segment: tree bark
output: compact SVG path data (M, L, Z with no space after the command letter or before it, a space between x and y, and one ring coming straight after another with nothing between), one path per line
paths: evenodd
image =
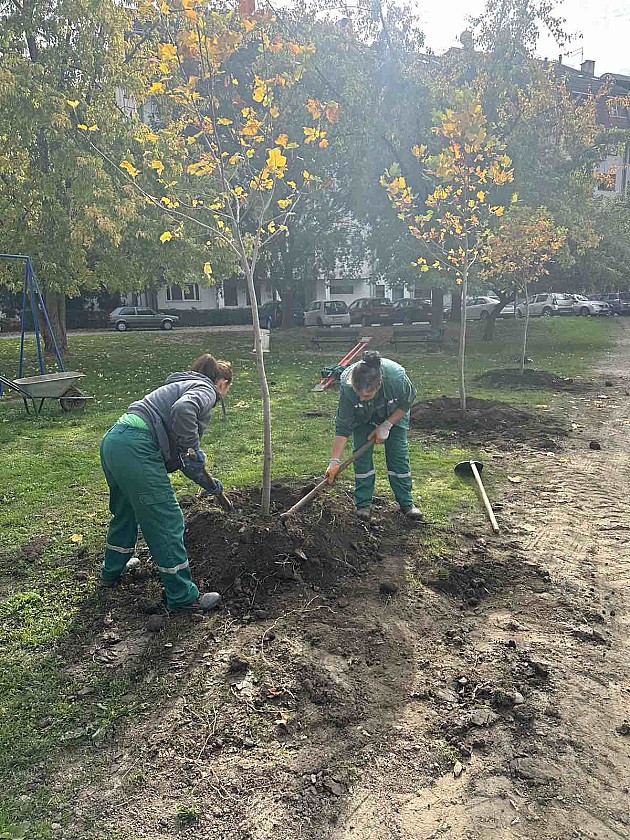
M465 360L466 338L466 316L467 312L466 307L468 272L468 261L467 257L463 268L462 279L462 283L460 295L460 330L459 353L459 384L460 404L463 420L467 415L467 400L465 380Z
M452 302L450 316L450 320L454 322L459 322L461 318L462 300L461 301L462 293L462 289L458 289L452 293Z
M493 341L496 323L499 315L503 310L509 301L510 300L499 292L499 302L490 314L484 325L483 338L483 342L488 342Z
M292 288L286 290L282 295L282 321L281 325L282 329L288 329L294 326L294 309L295 295Z
M444 318L443 305L444 297L442 289L433 287L431 290L431 325L433 329L440 329L442 326Z
M68 345L66 325L66 299L65 294L58 292L52 292L48 291L44 293L44 298L49 321L52 328L59 352L62 354L68 350ZM54 354L54 345L52 336L41 310L38 314L40 328L44 342L45 352L49 354Z

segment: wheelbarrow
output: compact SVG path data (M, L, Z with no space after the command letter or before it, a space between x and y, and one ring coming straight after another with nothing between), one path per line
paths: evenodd
M67 412L83 410L88 400L94 399L77 388L75 384L79 379L83 378L85 374L73 371L66 371L21 378L12 380L0 375L0 385L18 393L22 397L27 413L30 413L29 400L32 405L35 415L40 415L45 399L59 399L62 410Z

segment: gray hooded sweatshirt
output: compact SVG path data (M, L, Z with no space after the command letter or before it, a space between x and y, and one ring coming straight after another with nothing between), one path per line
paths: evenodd
M188 371L170 374L165 384L129 406L128 412L141 417L148 425L162 453L168 472L174 472L182 467L181 455L186 453L189 448L200 449L200 439L209 423L212 409L220 398L213 381L201 373Z

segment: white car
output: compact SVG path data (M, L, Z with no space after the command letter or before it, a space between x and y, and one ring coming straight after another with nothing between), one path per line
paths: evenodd
M548 292L535 295L529 298L529 312L530 316L574 315L573 306L575 302L572 295L561 293ZM517 316L523 318L526 314L526 304L523 302L517 306Z
M304 315L304 324L306 327L313 326L321 327L344 326L350 326L350 315L347 304L343 301L337 300L315 300L306 307Z
M593 316L595 315L604 316L612 314L612 309L607 303L600 301L595 301L583 295L577 294L572 295L574 300L573 309L574 314L584 316Z
M485 320L489 318L491 313L499 302L498 298L487 296L480 296L467 298L466 305L467 314L466 317L467 320Z

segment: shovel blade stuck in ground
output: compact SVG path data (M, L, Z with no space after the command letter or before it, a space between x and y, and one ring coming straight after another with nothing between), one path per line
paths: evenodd
M474 477L494 533L499 533L499 527L491 505L481 479L481 473L483 469L483 464L478 461L469 460L460 462L455 466L454 470L457 475L462 478L467 478Z

